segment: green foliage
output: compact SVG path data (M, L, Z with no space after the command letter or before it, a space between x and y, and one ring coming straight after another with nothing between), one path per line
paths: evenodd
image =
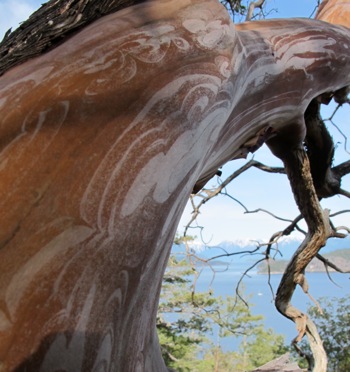
M277 356L285 354L288 350L288 347L285 346L285 341L283 336L275 334L271 329L266 330L261 326L255 330L255 336L252 340L248 341L242 343L240 349L241 353L239 354L244 356L243 362L243 370L249 370L254 369L272 360ZM238 368L235 370L240 371Z
M243 3L242 5L242 0L220 0L220 1L234 18L235 15L245 16L247 12L247 8Z
M350 296L346 296L340 299L336 298L329 299L325 298L320 299L320 304L323 311L322 315L314 305L307 310L317 326L320 335L323 341L328 357L328 372L346 372L350 371ZM302 343L302 348L308 350L308 346L304 340Z
M176 235L174 239L174 244L176 245L185 244L192 241L196 239L196 236L185 235L187 236L179 235L177 232Z
M274 359L278 356L282 355L287 351L287 347L284 344L284 340L283 336L274 334L272 330L265 330L261 327L258 327L250 337L244 337L244 338L237 352L223 352L221 348L217 346L208 350L204 356L202 362L198 364L199 368L198 371L205 371L210 372L214 371L237 372L242 372L252 370Z
M192 337L188 336L184 336L174 329L170 323L166 323L159 317L157 321L157 326L159 341L161 345L163 357L167 366L170 367L175 368L180 371L185 371L190 370L189 367L191 364L195 363L195 356L199 350L197 345L202 340Z
M283 342L283 337L275 335L271 330L264 330L262 321L264 317L252 315L250 308L235 297L231 296L223 297L214 295L212 291L204 292L198 292L194 290L194 284L196 269L191 266L185 254L182 260L171 256L163 284L157 322L157 328L164 359L168 367L181 371L202 372L215 370L228 372L233 371L237 372L247 370L247 367L256 367L284 353ZM244 339L238 352L225 352L221 349L220 340L226 337L242 338L243 335ZM218 340L215 345L209 338Z

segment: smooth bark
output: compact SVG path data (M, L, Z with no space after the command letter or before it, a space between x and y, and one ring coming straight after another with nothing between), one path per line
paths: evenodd
M327 91L336 91L350 84L349 29L309 20L276 20L233 25L227 13L216 0L159 0L146 2L103 17L48 52L8 70L0 79L0 349L1 371L23 370L38 371L66 370L75 371L161 371L166 369L162 360L155 330L156 313L162 277L178 222L188 197L195 185L203 182L228 160L245 156L268 140L273 151L282 158L300 148L306 133L304 113L312 99Z

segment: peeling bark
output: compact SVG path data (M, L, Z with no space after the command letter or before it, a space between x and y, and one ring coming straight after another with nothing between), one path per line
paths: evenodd
M156 313L162 278L178 221L193 187L204 181L228 160L246 156L267 141L275 154L283 159L298 203L310 227L309 237L295 255L278 296L279 309L297 322L302 336L304 331L313 335L312 324L289 303L296 284L307 290L303 270L325 241L327 228L310 175L306 154L302 147L307 130L303 117L310 102L325 92L336 91L350 84L349 29L303 19L250 22L234 26L227 13L216 0L150 0L141 4L104 16L77 32L76 28L55 47L40 55L12 68L12 50L5 51L5 72L0 78L0 247L0 356L2 372L19 368L38 371L63 370L86 371L94 370L165 371L155 330ZM67 19L77 26L82 18L74 10ZM67 11L57 2L50 2L58 13ZM85 2L69 2L82 6L84 14L89 4ZM31 34L29 28L23 35Z
M24 22L14 31L9 30L0 44L0 76L13 67L24 62L29 59L38 56L62 43L81 29L94 21L106 15L145 1L146 0L110 0L106 1L84 0L51 0L41 6L41 8L32 14L28 20Z

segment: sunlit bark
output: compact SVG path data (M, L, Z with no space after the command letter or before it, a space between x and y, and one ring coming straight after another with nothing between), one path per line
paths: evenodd
M196 184L201 184L226 161L247 155L267 140L276 155L285 158L299 150L305 137L304 113L310 102L324 92L336 91L350 84L349 29L310 20L284 20L253 22L234 26L225 10L216 0L150 1L104 16L47 53L10 69L0 79L0 329L0 349L1 371L19 369L37 371L66 370L165 371L155 331L156 312L162 277L178 222L188 197Z

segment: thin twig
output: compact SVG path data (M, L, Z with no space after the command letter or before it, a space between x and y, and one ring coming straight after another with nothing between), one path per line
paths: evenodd
M250 2L248 9L247 15L246 17L246 21L251 21L253 16L253 13L256 8L262 8L263 4L264 4L265 0L259 0L255 2Z

